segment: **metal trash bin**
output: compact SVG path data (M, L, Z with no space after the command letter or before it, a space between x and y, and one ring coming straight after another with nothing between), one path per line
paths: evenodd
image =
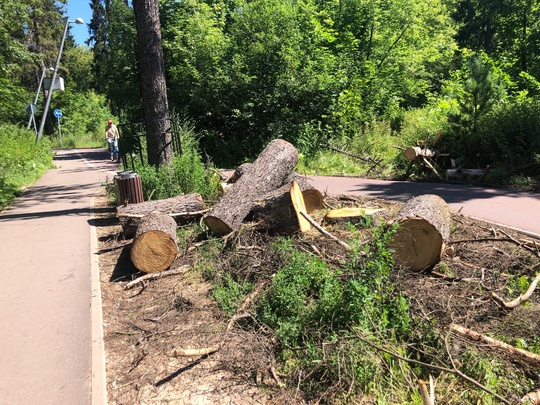
M116 202L118 206L144 202L141 177L138 174L131 171L123 171L118 173L114 178L116 197Z

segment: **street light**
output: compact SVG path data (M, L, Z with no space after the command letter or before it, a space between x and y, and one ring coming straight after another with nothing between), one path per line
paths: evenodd
M45 76L46 71L52 71L55 69L52 67L46 68L44 65L42 68L42 72L38 87L36 93L33 104L35 106L37 106L37 103L42 84ZM34 111L35 107L31 107L31 114L27 128L30 129L30 127L34 117ZM37 135L37 129L35 123L35 119L34 121L34 128Z
M73 23L80 24L84 24L83 18L78 18L74 21L69 21L69 17L66 20L64 31L60 45L56 62L53 72L51 80L51 87L48 92L42 116L38 133L37 132L36 142L38 142L42 136L45 123L50 103L54 85L61 57L63 48L69 25L69 24Z

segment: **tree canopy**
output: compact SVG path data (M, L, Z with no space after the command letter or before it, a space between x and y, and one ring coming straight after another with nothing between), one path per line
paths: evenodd
M400 134L410 111L434 112L447 120L448 139L461 143L460 153L465 153L474 126L477 136L491 112L517 102L524 106L539 96L540 59L538 25L540 1L432 0L294 0L159 0L159 19L169 113L190 121L200 135L201 147L219 164L232 165L258 153L269 140L278 137L290 140L307 154L336 142L343 142L363 136L367 127L377 122L387 122L392 134ZM71 91L83 98L90 91L106 100L105 106L122 122L140 122L144 119L142 90L146 83L141 79L143 54L137 43L136 21L132 3L125 0L88 0L93 12L89 27L91 35L86 48L67 40L60 70ZM23 123L27 118L23 107L31 100L44 66L49 66L54 59L62 29L65 1L5 0L0 7L0 111L6 121ZM71 98L54 95L61 102Z

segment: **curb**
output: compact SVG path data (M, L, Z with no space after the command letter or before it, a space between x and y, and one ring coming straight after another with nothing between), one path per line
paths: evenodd
M92 341L91 346L91 405L107 405L106 376L106 369L105 350L103 330L102 303L100 283L99 262L96 226L90 225L90 250L91 284L91 317L92 321L91 330L91 337ZM92 197L90 205L90 217L91 221L95 220L95 197Z

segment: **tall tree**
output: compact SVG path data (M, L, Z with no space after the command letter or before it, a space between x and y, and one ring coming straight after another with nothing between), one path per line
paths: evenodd
M145 122L149 164L156 166L172 163L172 137L169 131L170 127L169 112L166 83L159 14L158 0L134 0L133 5L135 16L139 53L139 62L142 86L143 107Z

